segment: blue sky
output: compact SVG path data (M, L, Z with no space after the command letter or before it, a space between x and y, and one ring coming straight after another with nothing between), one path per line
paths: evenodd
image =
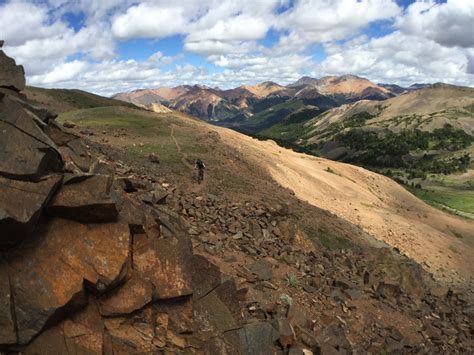
M46 87L75 87L106 95L139 88L198 83L226 88L268 80L289 84L304 75L314 76L354 74L376 81L409 85L416 82L444 82L472 86L474 82L474 1L460 0L437 1L423 0L266 0L216 1L180 0L174 1L150 0L45 0L39 1L17 0L0 0L0 38L6 41L4 50L25 66L28 84Z

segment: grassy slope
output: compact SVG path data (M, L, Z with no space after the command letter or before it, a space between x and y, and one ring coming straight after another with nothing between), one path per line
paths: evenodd
M451 190L445 191L430 189L418 189L409 187L409 191L418 197L431 205L465 217L469 217L474 218L474 190Z
M85 109L73 111L61 114L58 118L59 122L66 121L72 121L84 127L102 127L105 131L123 132L127 132L137 136L142 137L142 143L138 144L125 141L122 145L125 154L136 157L146 156L151 153L157 154L162 161L177 169L181 169L181 160L182 156L177 150L174 142L171 136L171 131L172 125L181 125L180 121L174 119L173 114L157 114L142 110L123 107L98 107L100 108ZM178 135L180 140L182 149L185 154L190 154L190 161L196 156L207 152L207 146L196 144L192 134L187 136L182 134L181 130L176 130L175 135Z
M109 106L120 106L135 107L134 105L117 100L100 96L80 90L58 89L48 89L33 87L27 87L25 93L29 100L37 103L49 109L58 113L68 112L73 110Z

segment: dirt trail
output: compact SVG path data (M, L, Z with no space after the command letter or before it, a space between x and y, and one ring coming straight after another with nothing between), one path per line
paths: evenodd
M171 126L171 130L170 135L174 142L176 146L178 153L182 156L181 160L186 167L190 169L194 169L194 168L188 161L188 155L182 151L182 150L178 141L174 135L174 129L175 125L172 124Z
M196 182L195 169L193 165L189 163L188 158L190 157L184 152L183 152L179 143L174 134L174 130L175 126L176 125L172 124L171 127L170 135L174 142L178 152L181 156L181 160L184 165L192 171L193 171L193 183L188 186L188 191L198 193L204 190L207 183L207 179L205 179L199 183Z
M264 166L278 183L294 191L297 197L315 206L328 210L360 227L376 238L396 247L403 253L416 260L439 279L448 283L474 282L474 222L453 216L431 207L412 195L392 180L388 178L358 167L302 154L285 149L270 141L259 141L230 130L216 127L223 141L236 149L255 164Z

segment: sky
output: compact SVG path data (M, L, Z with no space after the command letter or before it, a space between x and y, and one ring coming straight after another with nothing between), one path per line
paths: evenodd
M284 85L294 82L303 76L320 77L327 75L355 74L378 83L393 83L406 86L415 83L443 82L474 87L474 0L228 0L74 0L0 0L0 38L5 40L4 51L25 68L28 84L48 88L77 88L108 96L118 92L153 87L200 84L223 89L270 80Z

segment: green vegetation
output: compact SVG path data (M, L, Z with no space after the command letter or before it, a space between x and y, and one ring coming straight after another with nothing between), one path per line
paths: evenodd
M310 240L318 241L322 246L328 249L333 250L348 249L352 247L351 243L348 239L335 235L331 235L324 227L320 227L318 230L308 227L304 231Z
M73 121L83 126L104 126L114 128L123 128L130 129L137 133L147 137L159 135L169 135L169 123L164 120L158 120L152 113L143 110L117 107L100 107L89 109L83 109L60 114L58 119L61 123L67 120Z
M235 129L247 134L255 134L272 126L283 120L288 116L305 107L304 103L300 100L292 100L274 105L251 116L244 120L234 118L227 120L223 120L219 122L219 125L236 128Z
M283 141L292 142L306 134L307 128L304 124L319 114L322 110L312 107L310 108L304 108L290 114L279 122L264 130L259 132L258 137L276 139Z
M346 128L361 127L365 125L369 119L376 117L372 115L367 112L361 112L356 114L355 114L348 118L343 121L343 127Z
M464 212L470 214L474 214L474 190L456 190L444 191L429 189L423 189L408 187L409 191L413 193L416 196L432 206L446 210L454 213L461 214Z
M292 288L297 288L299 284L299 282L295 274L291 273L287 273L285 279L287 286L294 287Z
M287 294L281 294L280 297L280 299L285 305L290 306L293 304L293 300L292 297Z
M417 129L411 130L404 130L398 133L387 130L380 133L355 129L336 135L334 139L356 151L356 153L346 157L344 161L368 167L388 167L409 169L410 178L423 177L427 173L434 173L449 174L460 171L464 171L470 166L470 154L465 154L457 157L445 158L438 157L438 152L431 154L412 154L429 150L445 151L452 152L467 148L474 142L474 138L463 131L446 124L442 129L436 129L432 132L425 132Z
M58 118L59 122L68 121L72 121L84 127L93 127L97 126L105 129L122 130L128 134L132 134L143 139L143 143L139 144L126 143L123 147L124 151L132 158L145 158L151 153L157 154L161 161L171 167L178 167L177 171L181 170L182 161L183 155L178 151L174 141L171 136L171 125L180 126L180 121L173 119L172 114L162 114L160 115L143 110L120 107L102 107L96 108L73 111L61 114ZM181 129L175 129L175 135L179 140L182 152L189 155L191 160L208 152L207 146L196 144L194 136L190 133L188 134Z
M48 89L32 87L26 88L33 93L38 92L48 96L54 100L60 102L64 102L79 109L84 109L108 106L113 106L136 107L131 104L117 100L104 97L80 90L58 89Z

